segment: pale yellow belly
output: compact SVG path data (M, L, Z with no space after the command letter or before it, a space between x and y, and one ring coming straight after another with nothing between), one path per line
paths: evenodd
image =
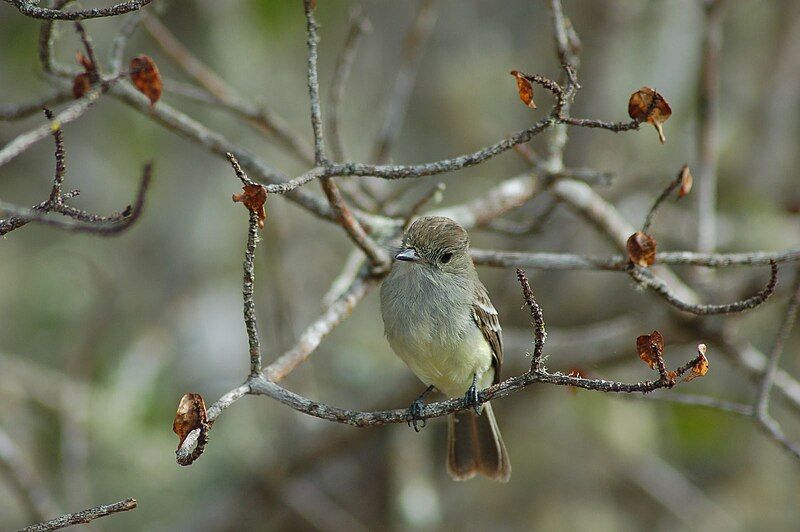
M473 382L473 375L477 375L478 389L491 386L495 370L491 367L492 355L491 348L476 325L474 329L457 343L444 344L437 338L414 338L404 334L388 338L393 349L423 383L434 386L441 392L450 397L462 396Z

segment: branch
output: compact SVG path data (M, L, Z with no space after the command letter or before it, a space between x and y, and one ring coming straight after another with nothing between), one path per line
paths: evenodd
M536 252L531 253L525 252L490 250L471 248L470 252L476 265L495 267L521 267L552 271L571 270L624 271L629 267L629 257L620 255L600 256L565 253ZM765 266L773 263L790 263L800 261L800 249L790 249L785 251L767 252L759 251L740 253L700 253L689 251L660 252L656 254L656 263L663 265L693 265L711 268L721 268L733 266Z
M677 177L671 181L665 189L661 193L654 202L647 214L641 230L644 233L648 233L649 230L656 213L665 200L671 195L673 191L681 185L684 179L684 172L688 172L688 166L684 165L678 173Z
M698 125L699 167L697 189L697 250L703 252L712 252L716 246L717 230L716 225L717 181L719 154L719 108L720 86L720 58L722 42L722 24L728 0L712 0L705 2L704 10L705 20L701 56L698 66Z
M778 365L785 343L788 339L797 318L798 310L800 306L800 272L798 270L792 290L790 299L785 312L784 318L767 360L767 363L755 403L755 409L756 415L760 418L764 418L768 416L768 410L770 393L778 371Z
M371 159L379 164L388 161L392 147L402 127L421 61L423 51L436 23L437 14L434 0L422 0L420 4L414 21L404 40L402 60L397 69L397 73L392 90L387 93L387 102L383 123L376 137Z
M302 162L313 164L314 160L313 150L302 137L293 130L285 119L266 107L257 106L243 98L220 77L194 55L161 22L157 17L146 15L143 19L145 28L168 56L189 76L205 89L210 97L205 100L211 102L225 110L243 118L260 133L270 135Z
M314 137L315 165L320 166L327 164L325 151L319 94L319 87L317 67L318 54L317 49L319 38L317 32L318 27L314 15L314 10L316 6L316 0L304 0L304 10L307 22L307 44L308 48L307 71L308 86L311 111L311 120Z
M264 376L271 381L280 381L311 355L330 332L345 319L377 283L377 279L357 277L342 295L333 302L320 317L307 327L300 335L294 347L279 357L264 369Z
M767 284L759 293L746 299L726 304L700 304L684 301L672 291L666 283L647 269L631 264L627 270L632 279L642 287L651 289L661 296L671 305L680 310L699 315L710 315L736 313L755 308L765 302L774 292L777 281L778 268L774 260L771 264L771 275Z
M136 499L130 498L108 505L102 505L70 514L66 514L51 520L37 524L31 525L23 529L19 532L45 532L60 529L79 524L85 524L97 519L116 513L123 512L135 509L138 503Z
M329 103L329 116L328 125L331 148L334 160L345 160L345 153L339 124L340 112L340 104L343 98L346 83L350 75L355 58L357 47L362 37L372 29L368 19L362 15L360 6L356 5L350 12L350 25L344 45L337 59L331 84Z
M534 327L534 352L532 356L531 371L536 373L542 371L542 364L543 350L547 335L544 322L542 309L535 300L528 280L523 269L517 268L516 271L517 277L522 289L524 300L530 311Z
M10 219L0 220L0 235L5 234L29 222L34 222L55 227L69 231L88 233L103 236L112 236L120 234L131 227L139 218L143 210L146 193L150 183L152 174L152 162L144 166L142 177L134 204L125 209L121 214L108 217L104 217L92 214L66 206L57 206L52 210L74 219L61 220L48 217L46 212L41 210L20 208L0 201L0 211L12 215Z
M18 9L22 14L32 18L48 20L67 20L71 21L114 16L123 14L138 10L149 4L153 0L132 0L114 5L107 8L97 8L78 11L62 11L55 9L43 8L25 0L4 0Z

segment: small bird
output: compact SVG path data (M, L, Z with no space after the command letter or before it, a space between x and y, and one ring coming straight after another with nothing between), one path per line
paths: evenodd
M435 388L450 397L463 396L476 407L448 416L448 472L454 480L467 480L479 472L492 479L504 482L509 480L511 469L506 448L501 436L490 403L478 408L477 391L500 381L500 371L503 359L502 337L498 314L490 300L486 289L479 279L470 255L468 234L459 224L449 218L431 216L418 219L407 230L390 272L381 286L381 309L386 337L393 350L429 388L410 406L409 415L416 431L419 418L424 408L423 398Z

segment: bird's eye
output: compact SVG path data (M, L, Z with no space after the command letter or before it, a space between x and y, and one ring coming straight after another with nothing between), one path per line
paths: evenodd
M452 257L452 253L448 253L450 252L443 254L440 259L440 262L444 264L446 264L450 261Z

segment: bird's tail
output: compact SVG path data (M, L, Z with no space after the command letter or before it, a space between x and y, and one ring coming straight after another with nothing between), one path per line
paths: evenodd
M478 472L493 480L506 482L510 479L511 469L506 448L499 431L491 405L487 402L483 407L482 415L478 415L471 410L462 411L449 416L448 438L448 459L447 466L450 476L457 481L470 479Z

